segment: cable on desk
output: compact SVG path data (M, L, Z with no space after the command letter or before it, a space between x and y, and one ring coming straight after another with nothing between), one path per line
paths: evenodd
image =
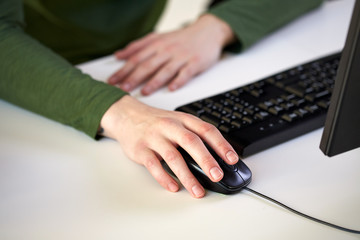
M258 192L247 187L244 188L244 189L256 195L261 197L282 207L298 215L308 219L327 226L343 231L355 234L360 234L360 231L343 227L324 221L308 215L298 211L276 200Z

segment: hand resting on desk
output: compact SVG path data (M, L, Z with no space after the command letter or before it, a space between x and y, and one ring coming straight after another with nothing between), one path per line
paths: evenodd
M179 190L178 184L163 168L160 162L163 158L187 190L191 193L193 197L199 198L203 197L205 193L204 189L190 171L187 166L182 156L177 149L179 145L184 149L196 160L199 165L210 178L214 182L220 181L224 174L216 161L208 151L203 142L205 142L214 149L217 154L229 164L234 164L238 161L238 157L231 145L226 141L220 133L214 126L186 113L157 109L144 104L130 96L125 96L110 107L104 115L101 121L101 126L104 130L103 135L114 139L118 141L126 154L130 159L145 166L155 179L166 189L174 193Z
M131 43L124 49L116 52L115 56L119 59L127 60L126 64L109 78L108 82L113 85L117 85L125 91L130 91L141 84L146 82L140 93L148 95L167 84L170 91L174 91L187 83L193 77L211 67L220 57L222 48L234 40L234 35L229 25L211 14L206 14L201 17L194 24L179 30L162 34L153 33Z

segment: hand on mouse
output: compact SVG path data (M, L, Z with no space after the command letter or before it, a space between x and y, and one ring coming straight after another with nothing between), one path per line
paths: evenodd
M189 81L191 78L207 69L211 66L219 59L223 47L233 41L234 37L232 30L224 21L210 14L205 14L194 23L182 29L168 33L160 34L152 33L128 45L125 49L117 51L114 55L119 59L127 60L126 64L109 78L108 83L114 85L118 85L126 91L131 91L142 83L147 82L140 92L144 95L149 95L164 85L168 85L169 90L173 91L179 88Z
M178 184L163 168L160 162L163 159L173 171L183 185L191 194L194 198L201 198L206 194L204 189L190 171L180 153L178 152L177 147L180 146L190 154L209 177L213 181L220 181L224 174L216 161L208 151L203 142L204 141L223 159L229 164L234 164L238 161L238 157L231 145L226 141L220 133L214 126L186 113L157 109L144 104L130 96L125 96L113 104L104 115L101 121L101 126L104 130L103 135L114 139L118 141L127 156L132 160L145 166L155 179L166 189L174 193L179 190Z

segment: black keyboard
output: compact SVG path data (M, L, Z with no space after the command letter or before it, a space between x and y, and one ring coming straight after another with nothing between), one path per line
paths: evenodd
M233 146L240 156L245 157L261 151L299 136L319 128L324 125L339 62L341 53L337 53L292 68L282 72L247 85L209 97L179 107L175 110L186 112L197 116L203 120L216 126Z

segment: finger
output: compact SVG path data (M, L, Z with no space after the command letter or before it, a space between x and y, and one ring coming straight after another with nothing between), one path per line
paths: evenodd
M115 52L115 57L118 59L126 59L128 58L137 52L141 49L145 47L157 39L158 39L159 35L160 34L150 33L144 37L139 39L132 42L123 49L119 50Z
M178 74L174 79L169 85L168 87L170 91L174 91L182 87L183 86L192 79L195 75L199 73L199 71L196 71L195 65L189 62L181 68Z
M210 153L199 136L193 132L188 130L181 125L176 125L174 124L171 130L171 135L168 130L166 137L170 139L172 142L176 143L182 147L197 163L204 172L213 182L217 182L221 180L223 176L223 172L218 163Z
M205 190L194 176L189 169L182 156L176 148L168 141L157 141L156 146L157 144L157 153L160 155L182 184L192 196L196 198L202 198L205 194Z
M176 60L170 60L169 62L162 66L152 78L146 84L140 92L144 95L149 95L151 94L166 84L174 78L178 72L181 67L185 64L185 60L180 60L174 61Z
M196 117L192 115L186 114L180 114L185 115L183 121L185 125L189 130L194 132L216 152L219 157L223 159L227 163L232 165L239 161L239 156L231 145L223 136L217 128L213 125L209 123L203 121Z
M148 149L145 151L139 152L138 158L143 159L143 164L160 185L164 188L171 192L176 192L180 189L177 183L164 169L155 153Z
M224 173L215 159L210 153L204 144L204 142L194 133L189 131L183 135L181 140L180 145L197 163L200 167L210 179L211 181L216 182L220 181L223 177Z
M158 71L161 67L162 66L168 62L171 56L165 53L163 54L157 54L152 56L148 59L139 64L123 81L121 85L129 85L133 88L129 90L131 90L147 80Z
M114 85L120 83L124 78L125 77L135 68L135 65L131 62L127 61L124 66L119 70L109 77L108 82L109 84Z
M142 62L149 58L155 54L155 50L148 48L141 51L139 52L130 58L121 69L111 76L108 80L109 84L118 84L124 81L129 74ZM125 91L129 91L134 88L133 87L131 83L127 83L126 85L121 86Z

